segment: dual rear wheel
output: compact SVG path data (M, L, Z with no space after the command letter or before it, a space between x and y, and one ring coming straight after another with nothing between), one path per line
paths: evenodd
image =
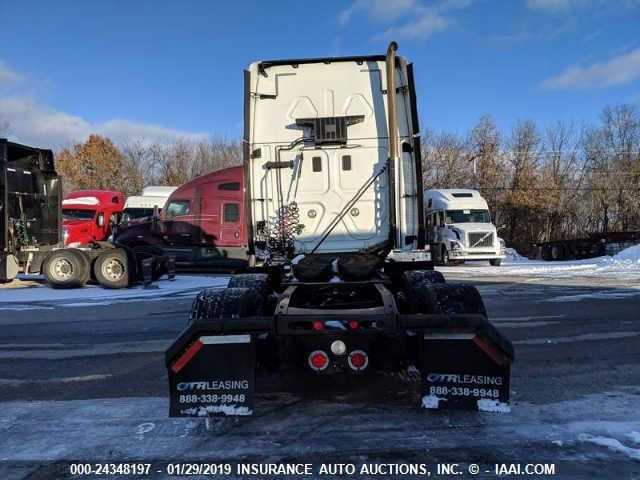
M107 250L99 255L91 263L91 257L79 249L66 248L52 251L44 261L42 270L46 280L54 288L77 288L86 284L89 280L92 272L97 282L106 288L118 289L129 287L131 272L133 271L130 259L125 251L121 249L113 249Z

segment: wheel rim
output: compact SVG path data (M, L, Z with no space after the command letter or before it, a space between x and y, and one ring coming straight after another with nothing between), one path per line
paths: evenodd
M52 277L56 280L61 282L68 281L73 275L74 270L73 265L67 258L56 258L50 265L49 270Z
M110 258L102 264L101 270L102 276L111 281L117 281L121 280L124 276L126 271L124 263L120 259L116 258Z

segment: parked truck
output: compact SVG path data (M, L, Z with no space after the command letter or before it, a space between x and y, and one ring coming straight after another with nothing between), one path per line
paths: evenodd
M172 186L149 186L142 189L141 195L127 197L125 204L121 222L124 224L136 221L141 221L152 218L155 212L161 213L167 200L170 196L177 188Z
M484 304L476 288L467 284L450 284L434 269L429 247L425 242L420 141L412 63L396 54L397 44L391 43L386 55L253 62L244 75L244 165L247 245L252 273L232 276L227 288L202 290L195 299L187 326L166 353L171 416L252 415L257 374L296 371L329 381L339 375L351 375L354 383L370 372L408 370L422 373L422 406L429 408L484 408L508 401L512 346L487 320Z
M247 269L249 260L248 235L246 227L246 216L244 200L244 184L243 167L231 167L207 174L192 180L174 190L166 201L166 205L156 218L149 217L143 221L120 225L114 237L115 242L136 249L154 251L162 255L171 255L175 257L176 267L183 270L234 271Z
M431 189L424 192L427 238L431 244L434 255L441 264L462 263L467 260L488 260L492 266L499 266L505 255L505 243L497 234L497 229L492 223L487 202L478 191L469 189Z
M116 192L92 191L74 192L63 204L60 179L55 169L54 157L50 150L31 147L0 139L0 282L12 281L20 272L31 274L43 274L50 285L56 288L80 287L89 281L92 275L102 285L108 288L125 288L143 274L142 261L151 257L151 270L156 276L164 270L165 258L146 252L137 252L133 249L106 241L110 229L122 208L122 196Z
M66 247L78 247L96 242L107 242L114 228L120 221L124 206L124 198L120 192L103 190L76 190L67 194L62 202L62 219L64 243Z
M61 214L60 210L61 196L61 185L54 166L53 153L49 150L30 147L12 142L0 138L0 282L7 282L13 280L21 270L27 273L40 273L44 257L57 245L62 243Z

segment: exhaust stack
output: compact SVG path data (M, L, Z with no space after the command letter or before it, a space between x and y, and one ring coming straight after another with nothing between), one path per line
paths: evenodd
M397 148L398 139L397 136L397 104L395 67L396 53L398 46L396 42L392 41L389 45L386 56L387 93L388 107L388 115L389 167L388 173L389 177L389 239L391 243L391 248L395 248L396 243L396 204L395 181L395 163L398 155Z

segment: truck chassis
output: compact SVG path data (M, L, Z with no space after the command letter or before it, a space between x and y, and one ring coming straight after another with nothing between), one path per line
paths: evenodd
M442 275L431 270L408 270L392 277L383 274L376 279L345 282L298 282L290 278L273 289L274 275L248 274L233 276L227 289L202 291L195 300L189 324L166 354L171 396L171 416L250 415L253 411L257 371L264 373L306 371L307 375L347 374L356 376L373 371L398 371L416 368L420 371L422 404L426 408L450 408L479 409L507 403L509 398L509 376L513 353L512 345L487 321L485 307L476 288L468 284L447 285ZM344 301L349 298L349 308L332 308Z

